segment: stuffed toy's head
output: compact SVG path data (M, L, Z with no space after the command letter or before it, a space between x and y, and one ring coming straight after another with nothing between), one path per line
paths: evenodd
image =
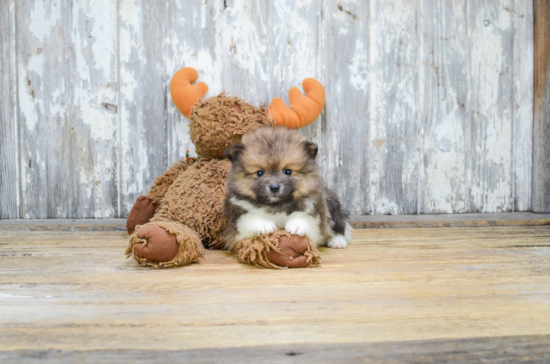
M190 119L190 135L198 156L207 159L213 159L224 158L224 153L228 147L237 143L246 132L259 126L273 124L297 129L308 125L318 117L324 108L325 96L324 88L317 80L310 78L305 79L302 85L305 92L305 97L296 86L289 91L289 107L279 98L273 99L268 108L254 106L237 97L228 96L223 93L205 100L201 100L208 90L208 86L203 82L192 84L198 79L198 72L192 68L185 68L178 71L173 77L170 84L170 90L174 103L183 115Z

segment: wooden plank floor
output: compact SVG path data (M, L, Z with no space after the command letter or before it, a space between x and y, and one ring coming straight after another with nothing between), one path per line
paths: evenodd
M114 231L50 232L3 231L0 240L0 362L146 362L256 362L264 360L270 362L536 362L550 361L550 226L514 227L394 229L374 229L356 230L352 245L346 250L322 249L322 265L317 268L278 271L253 268L239 264L228 252L208 251L204 263L176 269L156 270L141 267L122 256L128 234Z

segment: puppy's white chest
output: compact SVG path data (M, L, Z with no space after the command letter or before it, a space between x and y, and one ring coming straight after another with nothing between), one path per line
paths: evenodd
M237 229L239 233L237 237L238 240L254 236L272 233L273 232L278 229L284 229L289 219L289 215L282 213L273 214L257 211L253 211L241 215L237 222Z
M271 221L275 224L278 229L284 229L286 224L289 220L290 219L290 215L283 213L272 213L264 212L266 211L259 213L254 211L246 214L244 215L251 215L248 217L260 217Z
M246 201L231 199L232 203L241 207L248 212L241 215L237 222L237 228L238 232L237 240L239 240L255 236L272 233L277 229L283 229L292 234L303 236L308 236L314 244L318 245L322 243L323 239L320 229L320 218L317 216L312 216L305 212L298 211L288 214L283 212L277 213L270 213L265 209L256 207Z

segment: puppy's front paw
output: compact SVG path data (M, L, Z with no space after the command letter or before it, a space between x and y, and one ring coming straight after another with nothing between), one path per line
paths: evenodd
M275 223L270 220L257 218L250 222L250 226L249 227L250 229L253 233L253 235L260 235L273 233L277 228Z
M301 236L306 236L310 233L311 229L310 223L306 220L302 218L295 218L288 221L285 226L285 230L291 234L293 234Z
M329 241L327 245L329 248L338 249L343 249L347 247L348 243L344 236L340 235L336 235Z

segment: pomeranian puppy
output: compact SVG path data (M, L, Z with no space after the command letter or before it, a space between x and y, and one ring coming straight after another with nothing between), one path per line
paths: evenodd
M327 246L331 248L346 248L351 239L352 229L338 199L334 193L325 188L315 159L318 150L317 146L295 131L282 127L265 126L249 132L244 135L241 143L232 146L224 153L232 163L232 168L228 177L224 210L227 220L225 239L225 247L233 251L239 241L246 238L271 233L278 229L283 229L292 234L309 237L316 246Z

